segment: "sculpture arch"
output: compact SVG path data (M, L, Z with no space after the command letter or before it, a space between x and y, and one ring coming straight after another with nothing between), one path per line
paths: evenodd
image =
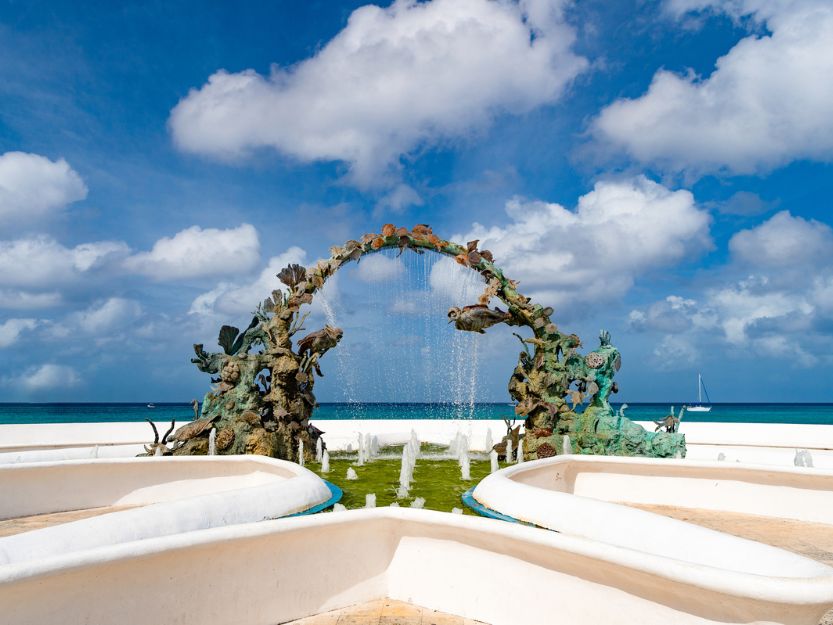
M219 376L212 380L216 385L205 397L195 435L170 447L164 444L165 453L206 453L207 443L201 435L212 427L217 429L217 453L257 453L292 459L300 450L310 457L319 432L309 421L316 403L312 390L316 375L320 375L319 358L341 340L342 330L328 326L301 338L293 350L293 336L302 330L307 315L300 314L301 306L312 303L315 295L342 266L385 249L400 249L400 253L428 251L450 257L484 277L484 291L477 303L461 308L452 308L449 314L458 330L482 332L497 323L530 328L532 337L519 337L524 346L507 388L516 403L515 412L525 420L524 446L527 460L546 457L566 452L629 455L670 456L686 453L683 437L673 432L650 433L612 409L607 398L617 390L613 377L622 362L618 350L610 344L609 334L602 332L598 348L583 356L576 350L582 345L578 335L561 333L550 317L553 309L534 303L517 290L518 283L506 277L488 250L478 250L478 240L462 245L439 238L429 226L421 224L409 229L387 224L380 231L332 248L331 255L308 268L291 264L277 275L287 290L277 289L259 305L248 328L241 333L237 328L223 326L218 337L223 353L206 353L201 345L194 345L198 369ZM508 310L488 308L492 297L502 301ZM589 403L582 412L575 409L585 401ZM251 351L261 345L262 352Z

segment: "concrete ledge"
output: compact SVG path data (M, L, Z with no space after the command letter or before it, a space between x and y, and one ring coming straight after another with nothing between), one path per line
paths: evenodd
M12 607L4 612L4 622L13 625L58 622L68 625L87 623L214 625L262 625L278 623L379 598L387 597L496 625L540 625L562 622L574 625L756 623L815 625L833 600L833 570L812 562L797 575L786 569L780 578L737 572L718 571L569 536L506 523L427 511L381 508L220 528L123 544L43 560L0 567L0 605ZM544 592L539 601L530 592Z

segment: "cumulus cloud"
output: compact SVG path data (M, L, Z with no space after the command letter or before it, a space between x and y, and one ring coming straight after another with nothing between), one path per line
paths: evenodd
M303 249L293 246L284 253L269 259L266 266L253 281L241 285L237 283L223 282L213 289L200 295L193 300L189 313L207 316L222 315L240 315L252 312L258 304L271 294L272 290L285 288L276 275L290 263L304 264L307 255Z
M54 291L35 293L18 289L6 289L0 288L0 308L18 310L28 310L54 307L61 303L62 297L60 292Z
M64 246L52 238L44 235L6 241L0 241L0 288L5 287L47 287L51 288L71 282L111 266L112 262L122 258L128 253L129 249L125 243L114 241L105 241L86 243L70 248Z
M70 366L48 363L26 369L19 375L5 377L1 379L3 385L14 390L21 390L25 392L31 392L66 389L77 386L82 382L79 374Z
M691 193L684 190L673 191L642 176L631 179L596 182L593 191L579 198L577 210L573 211L559 205L537 201L512 200L506 207L511 222L491 227L475 224L469 233L455 238L462 241L480 239L480 249L490 249L507 276L521 281L521 291L544 304L552 304L562 309L623 296L640 275L670 266L711 247L709 232L710 218L707 212L698 208Z
M657 346L653 349L652 356L654 361L658 369L667 371L688 370L700 359L700 353L698 349L691 341L688 337L677 335L665 335Z
M246 273L256 266L260 258L260 246L257 231L252 225L243 223L237 228L223 229L191 227L177 233L172 237L165 237L158 240L150 251L135 254L126 259L124 265L130 271L148 276L156 280L173 280L211 276L225 276Z
M341 161L349 165L353 181L362 186L376 185L403 155L434 141L457 137L486 124L498 113L522 113L557 99L569 82L588 65L570 49L576 36L561 14L561 2L542 0L492 2L488 0L397 0L387 8L367 4L352 13L345 28L312 57L290 67L273 67L268 77L251 70L235 73L219 70L201 88L193 90L172 109L169 126L179 149L224 159L236 159L256 148L270 148L301 161Z
M356 273L357 278L364 282L381 282L392 279L400 275L404 272L404 268L399 258L394 258L379 253L363 258L359 264Z
M828 226L820 222L793 216L786 210L778 213L761 225L735 234L730 241L730 250L736 260L747 264L766 267L811 266L815 263L823 264L833 260L833 230Z
M21 152L6 152L0 156L0 225L6 230L34 224L44 227L47 220L70 203L84 199L87 195L87 189L82 179L63 158L54 162L40 155Z
M606 107L592 124L592 131L601 144L613 146L642 162L693 175L714 172L745 174L766 171L797 159L829 161L833 158L833 118L830 114L830 103L833 99L833 58L833 3L819 0L768 1L760 0L670 0L669 9L678 16L693 10L723 11L735 17L749 16L766 25L770 33L745 37L716 62L715 70L707 78L690 73L680 75L665 70L657 71L646 94L633 99L621 99Z
M18 318L8 319L0 325L0 348L5 348L15 344L23 333L27 331L32 330L37 327L38 323L37 319L26 318L16 319Z
M129 299L114 297L101 302L97 302L86 309L74 315L72 320L74 324L83 331L89 333L104 333L112 331L121 325L132 322L141 315L142 309L138 302Z
M374 215L378 216L388 211L398 214L403 213L409 206L420 206L424 203L421 197L411 186L400 183L378 200L374 209Z
M728 264L715 270L709 278L714 286L705 288L701 296L687 298L672 296L630 314L631 327L647 332L672 333L693 342L716 338L738 351L785 359L784 363L810 367L826 356L833 345L829 331L833 324L833 229L821 223L805 220L783 211L756 227L736 233L729 242L731 257Z

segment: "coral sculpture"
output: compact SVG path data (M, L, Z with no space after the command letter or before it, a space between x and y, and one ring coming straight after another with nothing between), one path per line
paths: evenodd
M319 432L309 422L316 402L312 392L321 357L340 342L342 330L327 326L300 339L293 350L293 338L302 328L306 315L299 315L300 306L311 303L315 294L341 266L383 249L398 248L401 255L407 249L419 254L430 251L454 258L459 264L481 274L486 288L476 304L449 310L448 316L458 330L482 333L499 323L530 328L532 337L518 337L524 346L507 388L516 402L515 413L525 420L524 450L526 460L547 457L569 450L576 453L671 457L685 454L685 438L677 432L649 432L611 409L609 394L618 392L613 377L621 365L621 357L606 331L601 333L599 348L583 356L577 351L582 342L576 335L562 333L550 318L554 310L534 303L517 291L518 283L504 276L488 250L478 250L478 240L464 246L439 238L423 223L410 230L387 223L380 231L331 249L331 256L308 268L292 264L277 275L287 290L277 290L259 306L245 331L224 325L217 340L224 352L208 353L197 344L193 361L201 371L212 374L215 387L205 396L200 417L188 432L180 430L148 450L164 446L167 454L206 454L210 429L215 428L217 454L253 453L295 459L300 441L311 460ZM507 310L490 307L493 299L501 300ZM505 440L494 447L504 449Z

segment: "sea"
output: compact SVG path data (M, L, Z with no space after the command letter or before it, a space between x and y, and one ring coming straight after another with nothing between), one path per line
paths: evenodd
M146 419L157 421L175 420L181 422L193 419L193 407L187 403L157 403L150 406L145 403L0 403L0 424L120 422L142 421ZM323 403L315 411L313 418L323 420L376 419L513 419L514 414L512 405L507 403L479 403L471 404L437 403ZM833 403L812 404L714 403L710 413L686 413L683 420L694 422L813 424L833 425ZM632 403L627 406L625 413L631 420L658 420L670 413L672 403ZM678 411L682 403L676 403L674 408ZM620 404L613 404L617 410Z

